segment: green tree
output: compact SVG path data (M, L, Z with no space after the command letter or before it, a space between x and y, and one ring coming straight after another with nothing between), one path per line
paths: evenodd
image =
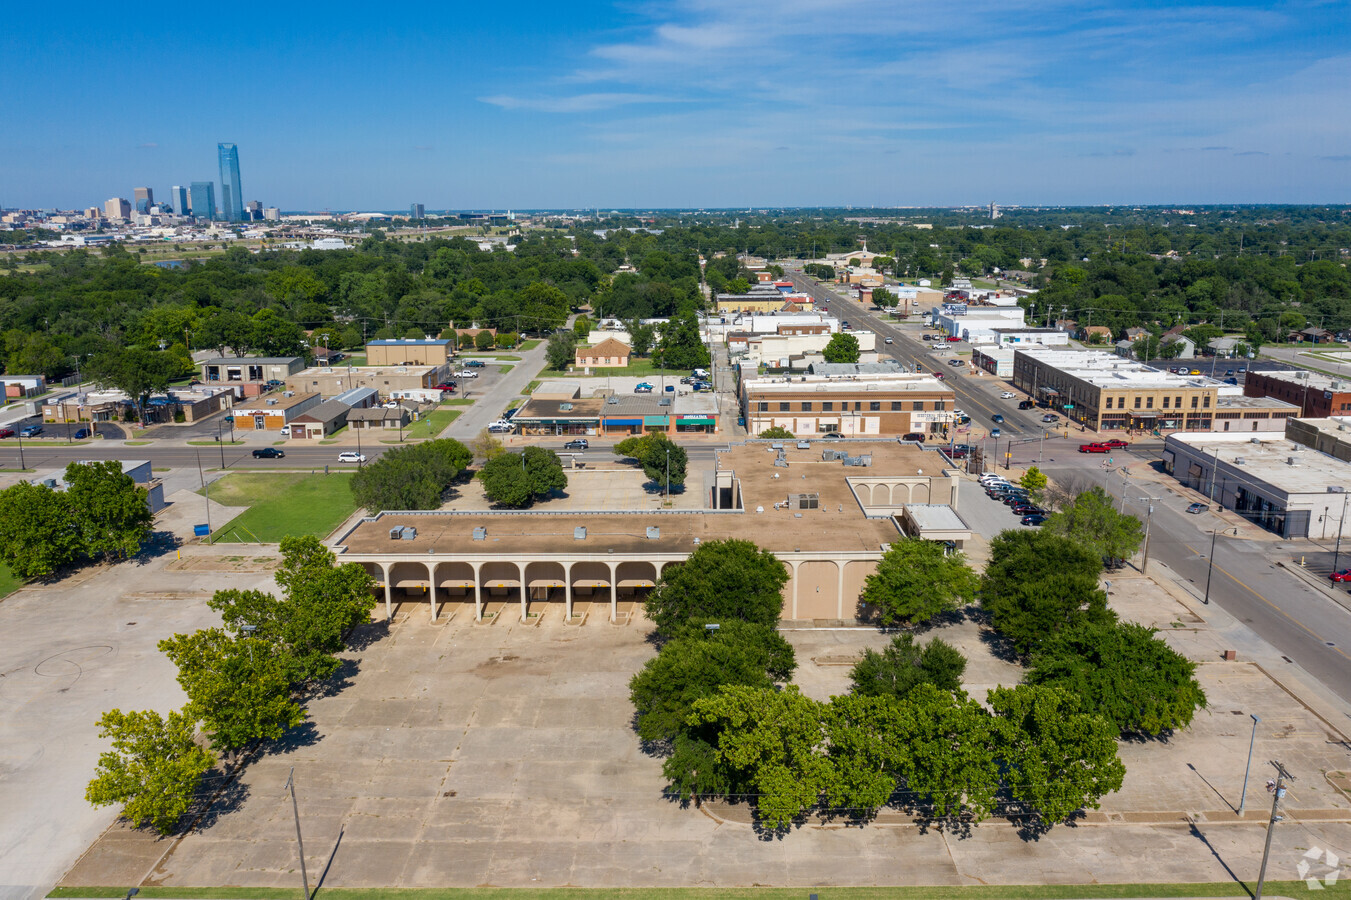
M190 701L184 710L202 722L214 749L234 755L256 740L276 739L305 719L304 710L290 698L290 684L282 663L272 652L273 646L267 641L256 637L232 638L220 629L206 629L189 635L177 634L157 645L179 669L177 679Z
M852 693L862 696L887 696L904 699L913 688L922 683L931 684L943 691L961 692L961 681L967 662L959 650L939 638L933 638L925 645L918 644L913 634L904 633L896 636L881 653L866 647L862 658L851 671Z
M670 485L683 485L686 479L688 458L685 448L669 439L664 433L654 432L628 438L614 445L613 452L621 458L632 458L640 464L646 476L663 489L668 488L668 472Z
M121 390L132 399L139 418L144 419L145 406L151 395L165 392L175 374L176 365L172 357L165 353L148 351L135 348L121 348L107 351L93 357L84 371L91 378L101 386Z
M268 643L282 663L290 685L300 688L329 678L341 664L335 654L344 648L346 635L359 623L367 621L374 606L373 581L362 565L351 562L337 567L334 555L313 536L289 536L280 543L284 559L275 577L283 592L281 599L262 591L218 590L207 604L221 614L224 628L233 635L245 634L245 626L253 628L253 636Z
M873 289L872 294L872 302L878 307L884 309L892 309L897 306L899 299L896 294L883 287L878 287Z
M554 451L536 447L527 447L520 453L504 453L485 462L478 474L488 499L500 505L512 508L521 508L531 505L535 500L545 498L555 490L565 490L568 481L560 460Z
M861 603L876 609L880 622L885 625L901 623L912 626L925 623L941 613L948 612L974 600L978 580L960 552L946 553L941 543L915 538L907 538L892 543L878 564L876 571L867 577L860 598Z
M631 350L634 356L643 357L649 356L656 341L656 331L654 326L635 320L629 324L629 330L631 341Z
M902 743L903 725L911 708L891 696L866 696L851 694L833 697L824 710L831 768L827 789L827 801L832 808L847 812L851 818L862 820L872 818L878 809L890 801L910 757L909 748Z
M299 324L274 310L266 308L260 310L253 315L251 345L263 355L275 357L303 354L305 345L305 335Z
M1101 558L1094 551L1066 538L1042 530L1032 531L1005 531L991 541L991 555L980 583L981 605L991 615L991 624L1015 645L1020 653L1029 654L1044 640L1067 628L1085 621L1114 622L1115 616L1107 607L1105 593L1098 587L1098 576L1102 569Z
M88 785L85 797L94 806L122 805L121 814L137 827L148 822L161 834L171 834L179 819L191 806L203 776L215 764L212 754L194 741L195 720L182 712L171 712L166 719L154 711L133 711L126 714L114 708L99 719L99 738L112 740L112 748L100 755L93 780Z
M1035 503L1039 503L1048 484L1048 477L1036 466L1030 466L1019 480L1019 485L1028 491L1028 495Z
M130 475L125 475L119 462L92 462L86 463L70 463L65 470L68 503L75 515L83 552L89 556L115 560L134 556L151 534L154 517L149 509L146 489L139 487Z
M408 340L422 340L426 338L426 334L424 330L415 326L411 326L405 330L403 337Z
M630 681L630 696L637 713L637 732L645 742L671 741L684 732L695 700L714 695L720 686L733 684L764 688L789 680L796 665L792 646L772 628L759 624L730 620L712 631L705 631L703 622L693 622L683 628Z
M5 333L5 371L11 375L39 374L52 379L68 370L70 361L66 355L49 337L40 333L31 333L15 329Z
M533 281L517 294L516 306L521 324L519 331L532 330L542 333L557 328L566 322L570 309L570 305L567 295L556 286Z
M461 443L452 439L440 439L389 450L377 460L362 466L352 477L351 489L358 504L372 511L436 509L440 507L444 493L473 459L473 453Z
M560 331L551 335L548 340L545 352L548 368L558 371L563 371L573 364L576 358L576 336L571 332Z
M688 311L672 317L660 327L661 336L658 348L662 368L686 369L709 366L711 358L708 349L702 342L697 321L693 311Z
M1143 533L1142 523L1136 517L1118 512L1111 497L1098 486L1078 495L1072 502L1050 517L1043 526L1043 531L1064 536L1090 548L1111 565L1130 557L1139 549Z
M474 344L476 349L480 351L485 351L491 349L494 345L495 339L493 333L485 329L480 331L475 335Z
M782 589L788 578L787 569L777 557L747 540L728 539L701 543L685 562L666 568L645 602L645 613L660 634L671 636L688 623L695 621L711 622L744 621L771 627L777 626L783 604Z
M858 363L860 352L858 340L854 335L842 332L838 332L832 336L830 340L823 350L823 357L826 363Z
M762 431L759 435L760 439L779 440L790 440L794 439L794 434L784 427L779 425L776 425Z
M593 327L593 323L589 317L585 315L578 315L574 321L573 326L573 333L579 341L585 341L589 335Z
M1189 726L1196 709L1207 707L1205 694L1195 677L1195 664L1168 646L1153 629L1131 623L1088 622L1065 630L1042 644L1033 657L1027 683L1060 688L1079 697L1084 709L1105 717L1117 733L1156 736Z
M1083 712L1075 695L1052 687L1021 685L1011 688L997 687L986 695L993 715L992 734L995 754L1003 764L1004 780L1013 798L1045 823L1060 822L1083 807L1099 808L1098 798L1122 788L1126 769L1118 757L1113 727L1101 716Z
M997 761L992 748L989 716L977 701L921 683L902 701L893 728L896 742L907 749L897 774L916 802L927 803L930 813L939 818L966 815L977 821L987 816L993 808L999 782Z
M80 559L83 547L77 516L68 496L45 486L21 481L15 485L0 492L0 559L18 577L28 579L48 576Z
M758 819L772 829L785 829L818 803L822 793L831 787L833 769L823 751L827 735L821 704L802 695L796 685L788 685L783 691L728 684L715 695L694 701L690 724L711 726L717 731L716 760L736 774L736 781L755 791Z
M473 458L489 461L507 452L503 442L492 433L485 428L481 430L472 443Z

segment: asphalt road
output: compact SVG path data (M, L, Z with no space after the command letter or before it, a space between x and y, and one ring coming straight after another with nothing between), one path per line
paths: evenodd
M955 392L957 406L972 417L971 429L965 436L958 434L957 441L978 441L993 428L998 427L1004 437L1039 439L1042 432L1065 435L1064 425L1044 424L1040 420L1046 409L1017 410L1017 403L1027 397L1021 394L1013 399L1000 399L999 393L1011 389L1005 381L986 374L979 376L971 375L968 365L959 368L948 366L949 355L931 352L932 345L916 339L913 327L902 328L852 300L846 299L798 270L785 270L798 289L819 301L825 300L831 313L841 319L848 320L854 329L865 328L878 334L878 355L893 357L909 367L918 366L920 371L943 372L945 385ZM945 343L946 348L970 350L968 343ZM994 423L991 417L996 414L1004 416L1004 423ZM892 338L893 344L882 343L888 337Z

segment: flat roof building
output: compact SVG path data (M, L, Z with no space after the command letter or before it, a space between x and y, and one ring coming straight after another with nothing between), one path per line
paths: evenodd
M304 369L304 358L296 356L290 357L221 357L209 359L201 363L202 380L211 386L225 385L238 388L241 395L245 397L257 396L268 389L267 382L285 382L288 378Z
M1307 418L1325 418L1330 416L1351 414L1351 379L1330 376L1305 370L1250 370L1244 378L1243 393L1251 397L1271 397L1294 404L1300 408L1300 416Z
M298 390L317 392L330 397L363 387L373 388L383 397L392 397L396 392L417 391L435 392L447 373L447 367L434 365L330 366L325 365L307 368L288 377L286 383L288 387Z
M754 435L775 426L784 428L798 438L837 432L846 436L896 436L914 433L927 434L943 432L952 418L955 393L929 374L915 374L892 371L839 377L823 374L795 375L779 379L759 378L744 381L741 386L741 409L748 432Z
M1299 411L1298 406L1273 399L1221 394L1217 399L1212 431L1218 433L1246 433L1250 435L1259 432L1284 434L1289 420L1297 416Z
M452 340L437 338L433 339L407 339L373 340L366 344L367 366L424 365L441 366L447 364L453 355L454 346Z
M1351 462L1351 417L1330 417L1321 419L1311 418L1290 418L1286 420L1285 438L1346 462Z
M1211 431L1220 390L1219 383L1204 377L1178 375L1124 359L1110 352L1020 348L1014 351L1013 384L1034 398L1040 405L1060 411L1069 419L1097 431Z
M1269 435L1219 434L1173 434L1166 437L1162 459L1164 469L1187 487L1281 537L1325 539L1336 536L1351 482L1351 464L1324 454L1285 438Z
M558 602L571 620L578 605L616 621L619 602L639 603L668 566L684 561L703 541L748 538L783 561L790 577L783 591L783 618L790 623L854 623L860 619L859 592L888 545L906 534L959 543L970 536L969 527L950 508L958 502L958 476L945 470L940 454L891 441L786 444L775 451L767 441L742 444L720 451L702 510L575 511L382 513L362 520L334 541L340 562L361 562L376 578L385 594L387 617L395 599L428 603L433 621L442 602L464 603L480 619L493 604L506 616L526 618L528 602Z
M233 411L234 427L240 430L275 430L291 423L295 418L319 405L323 398L317 393L299 393L287 391L267 394L254 398L250 401L237 404Z

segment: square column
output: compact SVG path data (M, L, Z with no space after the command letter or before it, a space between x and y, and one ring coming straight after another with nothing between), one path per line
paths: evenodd
M476 609L476 621L481 622L483 615L483 606L481 594L480 571L480 563L473 563L474 585L474 593Z
M432 562L425 563L428 570L429 579L429 593L431 620L432 624L437 621L437 608L435 576L436 563Z

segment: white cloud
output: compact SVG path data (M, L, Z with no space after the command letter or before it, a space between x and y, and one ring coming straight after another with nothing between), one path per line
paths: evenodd
M669 102L668 98L651 94L616 92L595 92L568 96L546 97L519 97L504 95L481 97L479 101L510 110L524 110L554 113L592 112L629 105Z

